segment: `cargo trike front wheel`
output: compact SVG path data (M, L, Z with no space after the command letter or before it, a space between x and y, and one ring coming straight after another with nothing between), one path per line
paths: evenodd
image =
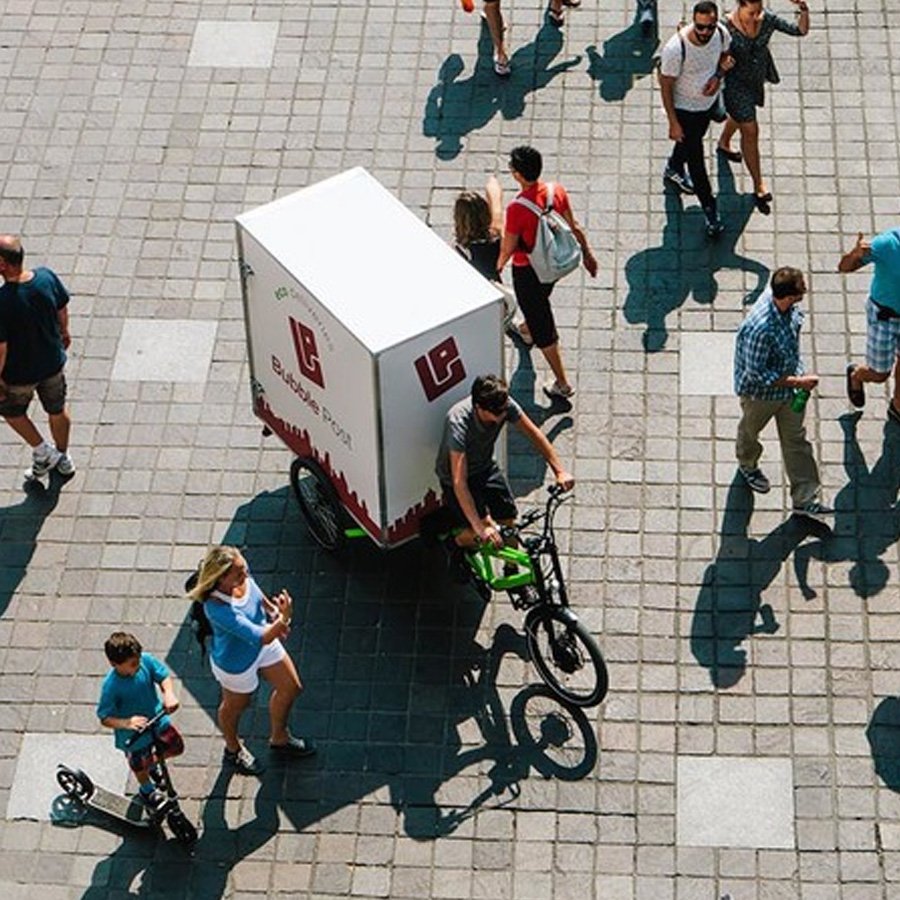
M343 525L343 509L336 491L334 487L319 464L308 458L297 458L292 463L290 471L290 481L311 535L324 548L331 551L339 549L344 544L345 536Z

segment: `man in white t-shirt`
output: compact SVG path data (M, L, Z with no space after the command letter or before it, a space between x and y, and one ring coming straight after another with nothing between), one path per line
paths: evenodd
M719 24L717 5L711 0L701 0L694 5L692 23L678 31L665 45L661 54L659 78L663 104L669 123L669 134L675 144L664 174L664 181L685 193L696 193L705 213L707 234L713 238L723 231L706 169L703 141L721 90L724 73L735 64L729 52L731 39L727 29ZM690 177L686 177L685 164Z

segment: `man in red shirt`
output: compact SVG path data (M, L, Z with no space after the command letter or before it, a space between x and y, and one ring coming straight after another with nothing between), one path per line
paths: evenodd
M568 379L561 359L558 334L549 300L554 284L541 283L529 262L528 254L535 243L538 221L536 214L523 205L513 201L506 209L505 228L497 265L498 273L512 259L514 290L532 341L543 352L556 380L544 387L545 394L552 399L568 400L575 392ZM539 180L542 170L542 155L531 146L519 146L511 151L509 169L522 190L517 197L529 200L542 209L547 208L547 184ZM591 278L597 275L597 263L583 231L573 215L565 189L560 184L554 184L552 207L565 219L581 247L583 263Z

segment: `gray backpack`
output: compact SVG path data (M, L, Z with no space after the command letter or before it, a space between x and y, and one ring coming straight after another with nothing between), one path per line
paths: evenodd
M543 210L530 200L518 196L513 202L527 208L539 218L534 247L527 255L539 281L545 284L553 283L577 268L582 260L581 248L566 220L553 209L554 183L547 183L548 196L547 205Z

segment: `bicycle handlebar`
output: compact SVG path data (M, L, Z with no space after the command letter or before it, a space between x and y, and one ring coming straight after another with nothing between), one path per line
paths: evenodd
M132 746L137 739L155 728L165 715L169 715L164 708L161 711L151 718L140 728L135 730L134 733L127 738L125 744L126 748Z

